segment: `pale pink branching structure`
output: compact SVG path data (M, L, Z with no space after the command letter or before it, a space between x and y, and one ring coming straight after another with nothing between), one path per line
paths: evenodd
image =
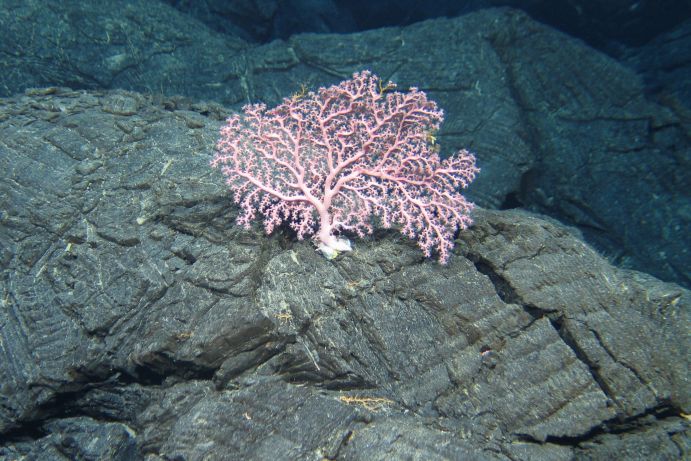
M478 173L473 155L464 150L443 161L438 156L434 135L443 120L443 112L420 90L412 88L406 93L394 92L392 82L382 86L380 79L366 70L337 85L285 99L281 105L269 110L262 104L244 106L244 114L231 116L223 128L212 165L221 169L241 209L237 222L248 228L258 213L262 215L266 232L270 233L282 223L287 223L297 234L298 239L314 234L319 248L329 257L350 249L350 241L336 236L343 231L352 232L361 237L372 232L375 224L387 228L397 226L404 235L416 240L427 257L437 250L440 262L445 263L454 244L454 232L471 224L470 212L473 207L460 193Z

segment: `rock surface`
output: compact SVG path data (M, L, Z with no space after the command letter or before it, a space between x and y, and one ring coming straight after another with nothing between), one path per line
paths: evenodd
M116 88L214 101L236 109L248 102L262 101L272 105L304 88L313 89L348 78L356 71L368 69L406 89L412 85L424 90L445 109L446 119L438 138L446 156L462 147L476 152L482 172L469 193L473 200L487 208L524 207L556 218L579 229L587 240L619 266L645 271L663 279L691 287L691 156L691 139L687 111L675 100L648 101L641 77L628 68L572 38L536 22L523 13L508 9L490 9L452 19L436 19L401 28L388 28L353 34L305 34L259 46L215 32L167 5L143 1L111 2L107 8L100 2L19 2L12 8L0 9L0 45L8 58L0 61L0 94L12 95L30 86L65 86L89 89Z
M236 0L229 2L222 0L164 0L165 2L205 23L212 29L239 36L251 41L264 42L279 38L286 38L301 32L324 33L349 33L385 27L409 25L430 18L451 17L494 6L510 6L524 11L537 20L585 41L596 48L615 52L622 44L633 46L640 45L669 30L691 15L691 4L684 0L572 0L560 3L556 9L553 0L436 0L433 4L412 0L379 1L361 0Z
M446 267L424 258L413 242L389 231L356 242L356 250L330 262L321 257L310 242L297 242L285 231L266 238L257 227L249 231L233 225L234 209L218 175L208 164L224 110L213 104L192 104L127 92L82 92L54 88L0 101L0 259L2 263L0 329L0 457L59 459L344 459L618 459L682 459L688 455L689 370L689 291L640 273L614 268L567 229L521 211L476 211L476 225L459 236L455 253Z

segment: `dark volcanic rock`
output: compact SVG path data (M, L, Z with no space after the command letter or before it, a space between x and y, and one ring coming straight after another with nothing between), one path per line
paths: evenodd
M251 40L262 41L288 37L301 32L353 32L376 28L407 25L430 18L449 17L492 6L510 6L524 11L539 21L566 32L597 47L616 51L618 44L641 45L676 25L691 15L691 4L685 0L572 0L555 4L553 0L436 0L432 4L416 0L374 1L368 0L235 0L231 2L223 0L164 0L180 10L202 21L213 29L239 35Z
M430 20L403 28L388 28L353 34L304 34L258 46L213 31L164 3L140 1L114 2L50 2L13 2L13 8L0 9L0 49L7 58L0 61L0 94L12 95L30 86L66 86L85 89L116 88L210 100L236 108L248 102L262 101L272 105L304 88L313 89L350 77L354 71L369 69L405 89L413 85L426 91L445 111L447 118L438 137L446 155L462 147L476 152L482 172L469 193L479 205L490 208L525 207L578 227L588 241L620 266L645 271L663 279L691 287L691 166L691 145L687 111L675 100L648 101L641 77L614 60L514 9L490 9L453 19Z
M121 88L153 93L184 94L194 97L222 100L230 84L220 85L218 79L223 76L231 61L244 54L248 46L243 40L217 33L161 2L144 0L82 1L40 0L21 1L9 0L0 5L0 95L11 95L30 87L61 86L84 89Z
M660 101L680 114L680 118L685 122L687 134L691 131L691 17L671 31L661 35L644 47L629 49L624 60L645 77L646 84L648 91L657 97Z
M92 459L268 459L598 459L612 456L626 446L628 459L684 459L688 445L689 291L645 275L614 268L565 228L519 211L476 211L476 225L459 236L456 250L445 267L424 258L413 242L389 231L355 242L356 251L329 262L308 242L298 242L286 231L266 238L258 227L248 231L233 224L235 210L218 174L207 166L224 111L217 106L150 97L128 92L79 92L54 88L2 101L0 125L0 228L2 307L0 311L0 458Z

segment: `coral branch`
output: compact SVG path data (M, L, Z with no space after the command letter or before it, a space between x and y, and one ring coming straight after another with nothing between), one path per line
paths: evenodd
M372 218L377 216L384 227L400 226L401 232L416 241L428 257L436 250L442 263L447 261L456 229L465 229L472 221L469 214L473 207L458 191L470 184L478 172L473 155L463 149L443 162L437 154L434 135L443 120L443 112L416 87L405 93L390 91L396 86L392 83L383 85L377 77L364 70L338 85L286 99L270 111L263 104L247 105L243 114L230 117L221 132L212 166L220 167L241 209L237 222L248 228L259 212L263 215L265 231L270 234L279 224L286 223L297 233L298 240L314 234L320 249L329 257L350 249L350 241L336 236L344 230L362 236L373 232Z

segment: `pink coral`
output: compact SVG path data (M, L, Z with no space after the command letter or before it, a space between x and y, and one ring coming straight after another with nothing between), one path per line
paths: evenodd
M468 186L478 172L473 155L463 149L447 160L440 160L433 135L443 120L443 112L416 87L405 93L390 91L395 87L392 83L382 86L380 79L366 70L335 86L285 99L281 105L269 110L262 104L244 106L244 114L231 116L222 130L212 166L220 167L241 209L237 222L248 228L259 212L263 215L265 231L269 234L284 221L296 232L299 240L314 233L320 249L328 256L350 249L350 242L335 235L342 231L354 232L361 237L372 232L374 216L384 228L399 226L403 234L417 241L427 257L436 249L443 264L447 261L456 229L464 229L472 222L469 213L473 207L458 191Z

